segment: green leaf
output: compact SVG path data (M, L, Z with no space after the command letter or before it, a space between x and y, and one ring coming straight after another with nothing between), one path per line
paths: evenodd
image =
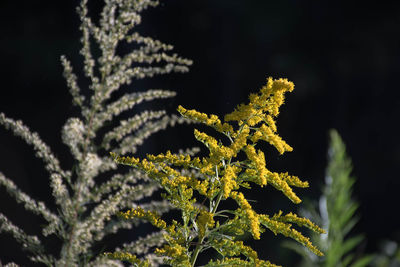
M353 267L361 267L368 266L372 261L374 257L374 255L368 255L366 256L365 256L359 259L354 263L350 266Z
M340 250L342 255L346 254L347 253L356 247L364 238L364 236L362 235L357 235L357 236L346 239L342 245Z

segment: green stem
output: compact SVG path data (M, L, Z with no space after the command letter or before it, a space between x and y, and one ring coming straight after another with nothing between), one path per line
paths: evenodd
M199 253L203 246L202 244L206 236L204 236L200 239L199 239L196 246L190 261L192 267L196 266L194 265L197 259ZM222 198L223 194L223 192L221 191L218 196L217 200L215 204L211 209L211 213L215 213Z
M196 261L198 255L202 247L202 245L201 245L204 240L205 236L201 238L198 242L191 258L190 262L192 267L196 266L194 265Z

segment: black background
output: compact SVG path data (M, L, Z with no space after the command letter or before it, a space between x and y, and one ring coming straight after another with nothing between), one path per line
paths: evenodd
M175 46L175 52L195 61L189 73L170 75L133 83L126 90L142 90L159 87L177 91L178 95L175 99L163 102L172 113L178 104L204 112L222 115L231 111L237 104L247 101L248 93L258 91L268 76L287 78L295 83L295 91L289 95L278 119L278 132L295 150L282 156L266 147L267 164L271 170L287 171L311 182L311 189L296 191L300 197L317 199L323 181L329 128L336 128L343 137L354 166L353 174L358 178L354 188L354 196L360 203L360 221L354 233L365 233L367 238L364 248L366 252L376 252L382 239L400 240L398 205L400 147L398 127L400 110L398 77L400 73L400 2L312 1L289 0L279 1L259 0L247 1L231 0L183 1L171 0L162 2L159 7L146 11L143 16L142 33ZM77 71L81 75L82 59L79 54L80 44L79 20L75 12L78 1L9 1L0 2L0 57L1 61L0 110L13 119L21 119L48 144L67 168L71 162L66 148L61 142L60 130L67 118L77 115L63 77L59 57L65 53ZM0 129L0 170L31 196L54 207L47 176L39 160L34 157L31 148L4 129ZM191 127L177 129L157 134L147 142L139 153L157 152L195 145ZM42 220L26 212L0 188L0 211L30 234L38 233ZM250 196L259 201L254 206L260 212L273 213L279 210L289 211L298 209L282 195L268 187ZM272 233L265 233L262 240L254 243L262 258L267 258L275 263L292 264L297 258L285 257L286 253L276 247L275 238ZM4 263L13 260L18 263L27 264L17 244L11 239L2 235L0 258ZM98 2L90 5L92 14L99 10Z

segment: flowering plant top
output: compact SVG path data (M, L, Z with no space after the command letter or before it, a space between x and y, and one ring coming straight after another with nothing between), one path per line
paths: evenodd
M272 216L256 212L246 198L241 188L250 189L253 183L262 187L268 184L279 190L295 204L302 202L291 187L308 187L308 183L286 173L279 173L271 171L267 168L264 152L256 148L259 141L265 141L274 146L280 154L293 150L277 133L275 120L279 113L280 106L284 103L285 93L293 91L295 85L286 79L274 80L268 77L267 82L258 93L250 95L248 104L241 104L233 112L226 115L223 122L215 115L209 115L193 110L188 110L179 105L178 110L183 117L206 125L225 135L230 142L227 146L212 136L194 129L194 137L208 148L210 154L206 157L196 157L168 152L157 155L147 155L147 158L141 160L133 157L123 157L110 153L117 163L129 165L146 172L150 178L158 182L165 191L163 196L181 211L182 218L180 222L174 220L169 225L156 214L139 208L119 213L125 219L140 218L146 219L155 226L164 230L166 243L162 248L156 248L156 254L165 257L165 262L173 266L194 266L199 253L208 248L213 248L221 255L223 259L209 262L206 266L225 264L240 266L276 266L267 261L260 260L254 250L237 239L246 232L250 233L254 239L260 239L261 233L268 229L277 234L279 233L292 238L308 248L317 255L323 255L308 239L292 227L292 223L306 227L318 233L325 232L309 220L290 213L283 215L281 211ZM237 205L237 210L218 210L220 202L228 199L234 200ZM121 258L116 254L109 253L108 257ZM245 157L239 160L238 154L242 152Z

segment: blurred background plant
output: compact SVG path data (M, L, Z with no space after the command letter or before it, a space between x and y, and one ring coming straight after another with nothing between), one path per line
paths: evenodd
M383 240L385 241L381 241L379 245L380 247L379 251L374 258L371 264L371 266L378 267L396 267L400 266L400 248L398 243L394 241L388 240Z
M352 170L352 164L351 160L347 154L345 144L336 130L329 130L330 141L328 151L328 165L326 170L325 183L322 190L322 194L317 204L309 200L305 203L304 207L300 209L299 213L321 225L328 232L325 234L317 235L313 233L311 235L312 242L318 245L324 253L325 257L317 257L294 242L284 241L283 245L292 249L302 256L302 258L300 266L343 267L351 266L352 267L375 266L380 267L399 266L399 251L397 243L388 241L383 242L381 246L381 252L378 254L363 254L363 248L367 240L363 234L352 234L359 219L359 215L356 213L359 206L358 202L354 200L353 193L353 186L356 180L351 174Z

